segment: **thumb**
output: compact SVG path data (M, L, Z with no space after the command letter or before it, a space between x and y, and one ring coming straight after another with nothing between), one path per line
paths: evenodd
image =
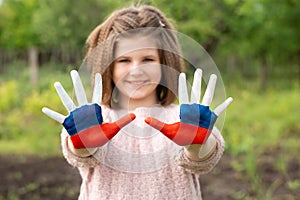
M118 120L113 123L110 123L115 125L117 126L121 129L122 128L128 124L136 118L135 114L131 113L129 114L128 114L122 117Z
M165 127L166 127L166 124L156 119L151 117L146 117L144 121L151 126L156 129L160 131Z
M180 125L180 123L168 124L162 122L156 119L151 117L147 117L144 121L151 126L156 129L163 133L166 136L170 139L172 140L176 135L179 129Z
M111 123L105 123L101 125L101 127L107 138L111 139L114 135L116 135L119 130L128 124L136 118L136 116L132 113L131 113L122 117L116 121Z

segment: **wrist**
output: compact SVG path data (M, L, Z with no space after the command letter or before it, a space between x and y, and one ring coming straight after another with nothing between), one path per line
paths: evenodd
M198 153L199 158L202 160L204 160L208 158L214 151L216 147L217 143L215 136L212 134L211 133L206 142L206 143L202 145Z
M185 149L185 153L187 157L194 161L201 161L205 160L209 157L211 156L215 149L217 144L216 139L213 134L210 134L210 135L205 144L195 144L187 146L183 149Z
M75 155L81 157L87 157L92 155L99 149L97 148L88 148L76 149L73 144L71 138L70 140L70 136L68 136L67 141L67 145L70 151Z
M193 145L185 146L184 148L184 152L186 156L190 159L194 161L200 161L199 155L199 151L202 145L200 144L191 144Z

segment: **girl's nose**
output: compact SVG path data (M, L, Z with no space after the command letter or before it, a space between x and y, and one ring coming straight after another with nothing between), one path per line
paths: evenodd
M133 76L138 76L143 74L142 68L138 66L135 66L131 68L129 74Z
M133 63L130 70L129 74L131 75L135 75L135 76L143 74L142 68L140 63L138 62L133 62Z

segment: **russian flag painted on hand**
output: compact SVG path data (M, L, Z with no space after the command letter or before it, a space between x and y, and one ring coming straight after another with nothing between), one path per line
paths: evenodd
M71 112L68 117L67 117L63 123L63 125L69 134L71 136L90 128L94 126L97 126L103 123L101 108L98 104L94 104L90 105L85 105L78 108Z
M209 136L216 120L218 116L210 110L208 106L204 106L200 104L182 104L180 107L180 121L172 124L166 124L154 118L149 117L145 119L145 122L161 132L167 137L178 145L183 146L194 144L204 144Z
M90 105L84 105L76 109L70 113L63 123L63 125L69 134L74 147L74 148L78 149L85 148L92 148L99 147L104 145L118 133L120 129L135 119L135 114L128 114L116 121L111 123L103 123L102 112L101 107L97 104L92 104Z

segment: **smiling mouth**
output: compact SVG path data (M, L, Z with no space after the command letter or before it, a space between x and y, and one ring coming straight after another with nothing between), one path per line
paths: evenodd
M128 81L124 81L132 85L142 85L147 83L149 81L147 80L140 80L132 81L126 80Z

